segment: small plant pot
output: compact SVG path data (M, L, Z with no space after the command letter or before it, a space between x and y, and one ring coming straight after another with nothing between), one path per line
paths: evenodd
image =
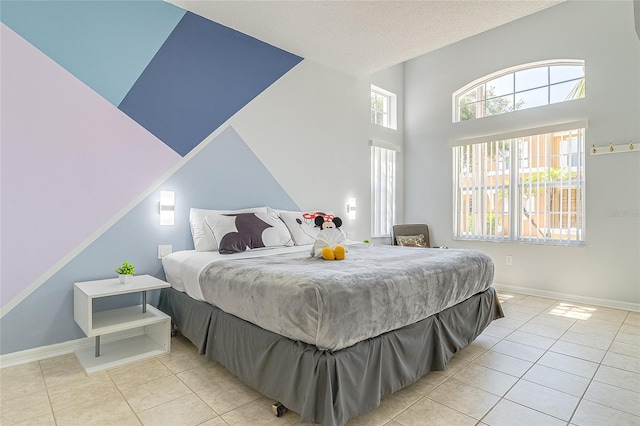
M133 275L127 274L119 274L119 277L120 283L124 284L128 283L132 281Z

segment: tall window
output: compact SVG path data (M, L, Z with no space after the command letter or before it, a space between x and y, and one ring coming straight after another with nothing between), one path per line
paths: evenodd
M397 129L397 120L396 116L397 112L397 96L393 93L371 84L371 123L379 125L388 128Z
M563 60L561 61L546 61L523 65L498 72L475 81L454 93L454 122L476 119L508 112L584 98L585 94L585 66L583 60Z
M390 236L395 219L396 177L396 152L399 148L392 145L377 141L371 141L371 173L372 203L372 237L383 237Z
M584 205L584 191L585 173L584 166L585 128L574 128L569 130L564 130L454 147L455 227L455 237L465 239L515 241L549 244L581 245L585 240Z

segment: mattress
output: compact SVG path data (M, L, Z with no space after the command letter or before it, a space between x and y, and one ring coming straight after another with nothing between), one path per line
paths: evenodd
M180 285L193 298L205 301L229 313L280 335L324 349L335 351L349 347L356 343L417 322L489 288L493 279L493 263L486 254L473 250L451 249L422 249L364 244L350 246L346 260L330 262L311 258L307 247L291 247L286 249L254 251L233 257L214 253L178 254L163 262L169 282L178 290ZM178 269L175 263L180 255L180 280L173 277ZM194 286L197 275L199 286Z

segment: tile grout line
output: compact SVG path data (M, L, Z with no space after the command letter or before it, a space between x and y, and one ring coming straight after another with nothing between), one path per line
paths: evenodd
M510 400L504 397L523 379L524 375L533 368L533 366L537 365L537 361L549 350L545 350L545 352L539 357L537 359L521 376L514 376L510 374L485 366L484 367L500 373L506 374L517 379L501 397L500 395L497 402L491 406L491 408L478 420L477 424L481 423L486 417L501 401L505 400L539 412L539 411ZM516 329L511 329L512 331L508 334L503 337L497 342L485 351L483 354L490 351L490 350L501 342L506 341L504 340L520 328L539 315L545 311L548 307L552 306L555 302L544 308L533 317L526 321ZM506 354L494 351L493 352L527 362L531 362L529 361ZM472 385L468 385L480 390L483 390ZM511 305L516 305L519 303L516 302ZM519 343L515 342L506 340L513 343ZM504 318L507 318L506 314ZM557 343L558 339L555 339ZM535 349L541 349L540 347ZM475 365L483 366L479 364ZM548 413L542 413L548 415ZM525 345L531 347L533 346ZM492 394L496 396L498 395Z
M451 375L446 377L442 382L437 385L431 390L403 409L393 417L391 418L394 422L396 418L423 399L427 399L433 402L444 406L454 411L467 417L474 418L467 415L453 408L443 404L428 397L429 394L433 392L441 386L448 381L453 378L456 373L470 364L468 361L465 366L461 368ZM432 370L432 372L438 372L440 371ZM441 371L446 371L445 369ZM445 368L446 370L446 363Z
M161 360L159 360L161 364L167 368L174 377L182 383L204 404L213 412L216 416L201 423L205 423L212 419L219 418L227 425L226 421L222 418L222 414L219 413L212 407L203 400L198 393L191 388L185 381L181 379L181 378L177 375L200 367L194 367L181 371L177 373L172 370ZM208 363L212 361L207 360ZM175 338L172 335L171 338Z
M53 418L55 424L57 425L57 421L51 400L49 389L49 386L44 375L44 371L41 364L41 361L38 361L38 366L45 386L45 390L47 394L47 398L49 403L49 407L51 411L51 415ZM37 416L32 418L26 420L32 420L36 418L37 418Z
M433 388L427 394L423 395L415 401L407 406L394 416L394 417L390 419L394 422L396 418L423 399L427 399L433 402L444 406L460 414L473 419L477 420L476 425L482 421L474 418L464 413L463 413L456 409L449 406L443 404L428 397L429 394L435 391L445 383L451 379L455 380L454 377L456 374L471 364L473 360L469 361L463 360L467 363L465 365L449 376L446 376L445 380L444 380ZM493 345L488 348L483 348L483 352L477 357L474 358L474 360L481 356L490 350L490 348L494 346L505 338L500 338L500 340ZM499 399L497 403L488 410L482 418L489 412L493 409L493 407L502 399ZM468 385L474 388L480 390L485 391L476 387L472 385ZM455 357L455 353L454 356L449 361ZM459 382L461 383L466 385L465 383ZM477 338L479 336L479 335L475 337ZM490 337L495 337L494 335ZM468 348L470 346L470 345L466 347ZM446 366L444 371L446 371ZM498 370L493 370L496 371ZM498 395L493 395L496 396Z
M173 375L182 383L203 403L212 410L212 412L226 424L227 424L222 417L222 414L220 414L212 407L203 400L198 393L189 387L187 383L178 376L178 374L180 373L175 373L174 372L170 370ZM194 367L180 372L181 373L187 372L188 371L193 370L198 367ZM209 419L202 423L205 423L212 419ZM211 418L215 420L216 417ZM210 362L212 361L207 361Z
M527 370L505 394L505 397L510 390L518 384L521 380L528 381L524 377L534 366L538 365L538 361L546 354L550 352L557 353L550 350L568 331L573 325L575 325L577 320L574 320L573 324L562 333L559 337L554 339L555 341L549 348L545 349L543 353ZM520 405L527 408L535 411L558 419L562 421L566 421L566 424L569 425L577 409L582 401L582 397L578 398L578 402L573 410L571 415L568 420L561 419L548 413L543 412L539 410L529 407L525 406L514 401L512 401L503 397L506 400ZM526 325L530 321L536 318L544 312L545 312L555 304L562 302L559 300L555 300L553 303L543 309L535 316L525 323ZM559 392L566 393L549 387L547 386L543 386L545 387ZM583 396L589 386L588 384L583 393ZM558 370L551 367L546 368L551 368L558 371L562 371L563 370ZM566 394L571 396L575 395ZM530 333L536 335L538 334L532 333ZM504 338L509 336L511 333ZM543 337L548 337L546 336L540 336ZM554 328L553 326L549 328ZM517 330L520 328L516 329ZM563 372L566 373L568 372ZM595 376L595 371L594 374ZM572 373L567 373L570 374ZM530 382L533 383L535 382ZM544 385L539 385L542 386Z
M534 366L538 365L538 361L546 354L550 352L555 353L551 349L568 331L571 327L571 326L575 325L577 320L574 320L570 327L564 330L558 338L552 339L556 341L547 349L537 348L535 349L540 349L544 351L531 365L522 375L518 377L517 381L511 386L494 406L484 415L480 421L482 421L500 401L505 400L522 406L532 410L558 419L562 421L566 421L568 426L571 421L575 412L582 401L582 397L580 397L577 404L568 420L561 419L548 413L543 412L537 409L526 406L519 403L506 398L506 396L520 381L524 381L536 384L538 383L527 381L524 377ZM524 322L525 323L513 330L494 345L492 347L505 340L512 334L520 329L520 328L529 323L540 315L546 312L550 308L554 305L562 302L559 300L554 300L553 302L545 307L541 310L532 318ZM548 387L549 386L539 385L574 397L575 396L559 390ZM522 360L526 362L532 362L517 357L506 354L501 355L510 356L513 358ZM549 337L547 336L543 336L533 333L529 333L541 337ZM531 347L536 348L527 344L522 344L522 345ZM520 343L518 342L514 342L506 340L513 343ZM519 303L517 302L512 305L516 305ZM588 389L589 384L584 392ZM554 327L548 327L551 328L556 328ZM555 369L558 371L563 371L559 370Z
M116 384L111 376L110 371L113 371L111 370L106 370L107 375L115 387L117 391L130 409L133 414L141 425L143 423L136 412L122 392L122 391ZM115 423L115 420L114 422L111 423ZM117 421L121 419L116 420Z
M578 409L583 400L586 393L593 382L598 371L602 365L602 362L606 356L615 341L615 337L622 331L620 331L626 320L629 317L630 313L629 311L623 311L627 313L625 313L625 317L619 325L617 330L607 349L600 362L597 362L598 366L594 372L593 376L589 380L589 384L585 388L582 394L579 398L578 402L566 424L570 424ZM562 355L583 361L594 362L580 358L570 355L564 354L557 352L551 351L551 349L555 344L552 345L547 349L545 351L533 364L518 380L510 389L514 387L520 380L528 381L524 377L529 370L535 366L538 362L545 354L550 352ZM505 339L526 324L537 317L544 312L554 304L562 302L560 300L556 300L550 305L546 307L541 311L534 317L527 321L521 326L514 330L510 333L501 339L501 341ZM559 342L562 337L569 331L572 326L578 324L576 319L574 323L561 334L558 338L554 339L556 343ZM617 408L613 407L604 404L600 404L611 409L617 410L623 412L634 415L633 413L629 413L623 410L618 410ZM571 396L575 396L559 390L555 389L553 390L567 394ZM582 346L590 348L589 346L583 345L576 343L576 345ZM618 386L610 385L621 389L625 389ZM552 367L547 367L559 371L563 370L558 370ZM539 336L541 335L534 334L536 333L529 333ZM541 412L541 411L533 409L536 411ZM594 380L598 383L600 381ZM517 302L512 305L518 304ZM508 401L515 402L507 399ZM542 414L551 415L546 413ZM548 336L540 336L543 337L547 337ZM518 341L513 343L519 343ZM593 349L597 349L599 348L591 348ZM521 358L513 357L517 359ZM594 401L586 400L590 402ZM553 326L549 328L554 328ZM522 344L528 346L530 345ZM511 355L503 354L509 356ZM567 374L572 374L571 372ZM581 375L577 377L582 377ZM543 387L548 387L547 385ZM532 409L529 406L528 408ZM504 397L501 399L505 399ZM559 419L563 421L563 419ZM609 321L604 321L607 322ZM572 342L567 342L570 343ZM626 371L628 370L623 370ZM549 389L554 389L550 388ZM551 416L554 417L556 416Z
M226 425L227 423L222 416L232 411L245 406L254 402L263 397L270 399L265 394L260 394L260 397L235 407L223 413L219 413L205 401L200 397L197 392L191 389L186 382L185 382L177 375L201 367L193 367L175 374L171 369L170 372L182 383L201 401L215 413L217 417L221 419ZM222 381L225 382L235 377L244 385L248 386L241 380L235 376L231 375L232 376ZM211 363L216 361L211 361L207 359L207 363ZM208 419L208 421L212 419Z
M573 419L578 409L582 403L589 389L594 381L595 377L602 366L602 362L606 356L614 342L616 337L620 331L621 328L629 314L627 311L624 319L620 325L606 351L598 365L593 375L580 398L578 405L575 408L569 420L569 424ZM613 406L608 408L614 408ZM594 401L586 400L592 402Z
M425 395L417 401L411 404L395 416L394 415L394 419L403 412L415 404L419 401L425 398L429 399L429 400L442 405L454 411L472 419L477 420L476 425L480 424L486 416L498 403L504 399L504 396L499 396L473 385L468 384L455 379L455 375L457 374L465 368L472 364L474 360L478 358L487 352L489 352L491 348L498 344L515 331L514 329L512 332L505 336L501 338L499 338L500 340L488 348L483 348L484 350L481 354L474 358L470 361L466 361L466 365L465 365L449 376L441 383L432 389L429 393ZM454 408L441 403L432 399L427 396L434 391L450 379L471 387L478 390L488 393L499 398L497 402L490 407L487 411L480 419L476 419ZM510 375L507 373L501 372L490 367L483 366L479 364L473 364L490 369L494 371ZM506 394L519 381L519 377L514 384L504 393ZM492 336L490 336L496 338L498 337ZM508 356L510 355L502 354ZM535 365L535 363L531 366Z

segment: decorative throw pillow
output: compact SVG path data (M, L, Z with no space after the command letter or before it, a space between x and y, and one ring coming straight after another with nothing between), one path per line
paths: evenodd
M314 220L317 215L324 215L333 216L333 213L313 212L294 212L282 211L279 216L287 227L293 238L295 245L303 245L314 244L317 236L320 231L320 228L316 226Z
M242 252L248 249L293 245L293 240L287 228L275 213L240 213L238 214L217 214L206 216L205 221L218 242L218 251L222 254L228 254Z
M189 219L195 250L199 252L210 251L214 251L218 250L218 246L213 234L205 222L206 216L216 214L252 213L257 212L267 213L267 206L236 210L212 210L191 208L190 211Z
M406 247L422 247L426 249L427 245L423 234L412 236L396 236L396 240L398 245Z

